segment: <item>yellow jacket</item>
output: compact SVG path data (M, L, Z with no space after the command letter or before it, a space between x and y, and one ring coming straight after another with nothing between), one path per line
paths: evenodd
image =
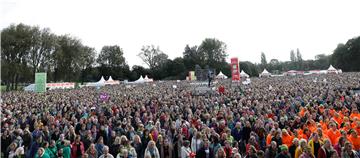
M303 151L303 150L300 146L296 148L295 153L295 157L293 158L299 158Z
M315 153L314 148L314 142L312 138L308 143L308 145L311 149L311 153L314 155L315 155L314 151ZM320 144L320 149L322 147L323 143L321 140L318 140Z

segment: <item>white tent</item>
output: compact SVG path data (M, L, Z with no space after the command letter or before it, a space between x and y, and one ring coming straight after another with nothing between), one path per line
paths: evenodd
M243 77L248 78L250 76L242 70L241 69L240 76Z
M86 84L86 86L95 87L104 86L105 84L105 80L103 76L102 76L100 80L97 82L91 82Z
M110 76L108 80L106 80L110 82L114 81L111 76Z
M108 80L104 82L108 85L120 84L120 82L116 80L113 80L111 76L110 76Z
M31 92L35 92L35 84L31 84L29 85L25 87L24 86L24 91Z
M327 73L330 73L337 74L338 72L331 64L327 70Z
M265 68L261 74L259 74L259 77L267 77L271 76L271 72L270 74Z
M215 77L218 79L225 79L229 78L220 71L218 75Z
M144 83L145 81L143 77L141 75L138 80L134 81L134 83Z
M102 76L100 80L96 83L101 84L105 83L105 80L103 76Z
M147 82L153 82L153 79L147 77L149 76L145 75L144 81Z

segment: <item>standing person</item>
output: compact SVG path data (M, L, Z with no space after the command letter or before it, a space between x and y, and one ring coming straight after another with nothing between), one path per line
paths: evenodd
M64 147L62 148L62 152L63 158L70 158L71 156L71 150L70 141L68 140L64 140Z
M338 142L334 147L334 148L336 151L339 157L341 156L341 149L344 147L346 139L345 137L340 137Z
M162 144L161 145L160 150L160 154L161 158L172 158L172 151L173 149L171 143L170 143L168 138L166 137L165 137Z
M103 154L98 158L114 158L114 156L109 153L109 147L105 145L103 148Z
M280 153L274 158L290 158L288 151L288 149L287 145L283 144L285 145L281 145L280 148Z
M319 137L317 133L313 133L313 135L311 139L308 143L309 146L311 150L311 153L317 158L318 156L318 152L321 147L322 147L323 144L324 143L319 140Z
M307 146L303 148L303 151L299 158L315 158L315 157L311 152L311 150L309 146Z
M307 143L305 139L301 139L299 143L300 144L296 149L294 158L299 158L302 154L304 150L307 146Z
M35 142L33 143L32 144L29 150L27 157L33 158L37 152L40 147L42 143L42 137L40 136L38 137L37 137Z
M330 140L332 145L335 145L337 142L336 141L341 135L340 131L338 130L336 125L335 123L331 123L330 125L330 129L328 130L327 135L328 136Z
M295 157L295 153L298 146L299 146L299 142L298 138L294 138L292 142L292 144L289 148L289 152L291 157L294 158Z
M351 142L347 141L346 143L345 141L345 145L343 149L342 148L341 158L358 158L360 156L358 152L354 150L353 149Z
M192 152L190 147L188 146L190 146L190 142L187 140L185 140L182 147L181 148L181 158L189 158L191 153Z
M160 155L158 149L157 149L154 141L149 141L147 148L145 150L145 155L150 155L151 158L160 158Z
M132 141L132 146L135 148L137 155L139 158L143 157L144 151L142 148L142 144L141 139L139 135L135 135L134 138L133 143Z
M57 148L55 142L55 140L51 140L50 143L49 147L48 147L44 150L49 154L50 158L56 158L57 156Z
M193 152L197 152L197 150L199 150L201 146L202 142L201 138L201 134L200 132L196 132L194 137L192 139L191 144L191 148Z
M77 135L74 142L71 146L71 157L74 158L81 158L81 156L85 153L84 144L82 143L80 135Z
M275 157L278 153L277 151L278 151L277 143L274 141L272 141L270 146L266 149L265 154L265 158L271 158Z
M103 137L100 136L98 140L98 141L95 146L97 151L98 155L102 155L103 153L104 142Z
M348 140L352 143L354 150L359 151L360 151L360 137L356 131L352 129L351 128L350 133L351 133L349 137L348 135Z
M88 158L98 158L98 154L96 148L95 149L95 144L92 143L87 150L86 153L88 156Z
M35 158L50 158L50 156L46 153L44 148L40 147L38 150L37 155L36 153Z
M213 153L213 149L211 148L210 147L209 141L207 140L205 140L203 145L196 153L196 158L214 158L212 157Z
M324 141L324 145L321 145L323 146L319 149L317 158L325 158L330 157L330 152L335 150L333 149L331 143L329 139L327 139Z

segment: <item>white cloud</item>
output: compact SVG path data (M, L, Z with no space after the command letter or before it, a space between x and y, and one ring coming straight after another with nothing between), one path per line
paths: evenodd
M357 1L298 1L278 0L270 1L266 0L240 1L183 0L177 1L156 0L152 1L144 0L122 1L60 0L4 0L0 2L2 7L0 28L8 27L11 23L22 23L44 27L48 27L57 34L63 34L67 33L82 39L84 44L95 47L99 52L103 45L110 45L117 44L124 49L126 59L130 65L139 64L144 65L137 56L142 46L152 44L157 45L172 58L181 56L186 44L199 45L204 38L215 37L225 42L228 46L229 57L237 56L241 61L248 60L255 62L260 62L260 53L264 51L268 59L277 58L281 60L289 60L289 50L299 48L305 59L313 59L315 55L321 53L330 54L340 42L345 42L350 38L360 35L360 23L358 19L359 11Z

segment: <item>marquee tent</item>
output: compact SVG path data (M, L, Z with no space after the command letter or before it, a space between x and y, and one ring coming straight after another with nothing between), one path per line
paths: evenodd
M145 75L144 81L147 82L153 82L153 79L147 77L149 76Z
M331 64L327 70L327 73L330 74L337 74L338 72Z
M225 79L229 78L220 71L218 75L215 77L218 79Z
M243 77L248 78L250 76L242 70L241 69L240 76Z
M110 76L108 80L104 82L106 83L104 84L111 85L120 84L120 82L116 80L113 80L111 76Z
M261 74L259 74L259 77L270 77L271 76L271 72L270 74L265 68Z

